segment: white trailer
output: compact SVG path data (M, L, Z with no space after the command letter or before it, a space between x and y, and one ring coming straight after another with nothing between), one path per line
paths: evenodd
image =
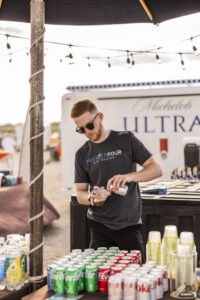
M70 117L70 110L75 101L85 98L91 98L104 114L104 124L106 128L116 130L130 130L137 136L152 153L162 166L163 172L163 177L169 179L173 169L178 168L180 171L184 166L184 137L200 137L200 79L184 80L154 82L134 83L107 85L81 86L76 86L68 87L67 93L63 95L62 100L61 142L62 146L62 162L63 184L64 191L69 192L74 192L74 157L76 150L87 140L84 136L75 132L75 125Z

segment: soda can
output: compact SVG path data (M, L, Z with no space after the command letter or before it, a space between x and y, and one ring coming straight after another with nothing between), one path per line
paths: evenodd
M108 250L114 250L117 254L119 251L119 247L113 246L108 248L110 249Z
M94 249L92 248L86 248L85 250L84 248L84 253L93 253L94 251Z
M131 263L130 260L123 259L118 262L120 264L125 264L127 266Z
M121 250L117 253L123 253L121 254L127 255L128 253L128 251L126 250Z
M49 265L47 268L47 280L48 290L52 290L53 292L54 288L54 282L53 273L53 269L54 269L58 266L55 264L51 264L53 265Z
M130 274L125 274L125 276L123 280L123 300L136 300L137 294L136 288L137 280L135 276L131 276Z
M162 299L163 297L164 292L163 279L163 273L156 269L155 270L153 269L150 274L152 274L156 276L156 298L158 299Z
M122 298L122 278L119 276L110 276L108 282L108 300L121 300Z
M70 295L77 295L79 291L79 282L80 270L79 272L78 268L69 268L66 270L65 277L65 294Z
M105 247L98 247L97 250L103 250L105 251L109 248Z
M159 269L157 270L162 270L163 272L163 278L164 292L167 292L169 287L168 286L168 274L167 267L165 266L157 266L156 270Z
M156 276L153 274L147 274L145 277L145 278L150 279L151 283L151 300L155 300L157 299L156 290Z
M93 292L97 291L97 286L98 282L97 277L97 267L95 266L88 265L87 267L86 265L85 274L85 288L86 292Z
M82 249L72 249L71 253L82 253Z
M54 288L54 292L57 293L64 293L65 291L65 274L66 270L64 268L60 267L57 266L57 268L56 266L54 270L53 268L53 274Z
M124 269L128 266L125 264L121 264L123 263L119 264L119 263L114 266Z
M142 258L140 250L131 250L130 253L135 254L134 258L136 261L135 262L141 265L142 265Z
M147 260L146 265L150 265L154 268L156 268L157 264L155 261L148 261Z
M137 300L151 300L151 283L149 279L143 277L143 278L140 277L137 282Z
M113 192L116 194L123 196L125 196L127 194L128 190L128 186L126 185L123 186L125 187L121 187L116 191L115 192L113 191L113 187L114 186L110 185L110 191Z
M98 271L98 290L101 292L108 292L108 281L111 271L111 267L107 266L101 266Z
M79 270L79 274L78 287L79 291L83 291L85 288L85 269L84 264L79 264L74 267Z
M114 275L118 273L121 273L123 269L123 267L122 267L115 266L111 267L111 275Z

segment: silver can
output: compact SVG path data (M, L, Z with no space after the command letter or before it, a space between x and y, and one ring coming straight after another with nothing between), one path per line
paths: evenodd
M116 191L114 193L119 195L124 196L127 194L128 190L128 186L126 185L123 186L125 187L121 187ZM112 191L113 186L111 184L110 189L111 193Z
M138 279L137 286L137 300L151 300L151 283L150 279L144 278L145 277Z
M122 298L122 278L119 276L110 276L108 282L108 300L121 300Z
M169 288L168 285L168 274L167 267L165 266L157 266L157 268L155 269L162 270L163 272L163 279L164 283L163 281L164 287L164 292L167 292Z
M125 276L123 282L123 300L136 300L137 298L137 294L136 287L137 281L136 277L129 274L125 274Z
M152 271L150 274L156 275L156 298L158 299L162 299L164 294L163 276L162 271L161 271L157 269L153 270Z
M157 299L156 290L157 279L156 275L152 274L149 274L145 276L145 278L150 279L151 283L151 300L155 300Z

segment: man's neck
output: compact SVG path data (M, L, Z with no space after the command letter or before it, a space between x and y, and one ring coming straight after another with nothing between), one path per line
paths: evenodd
M94 141L94 143L100 143L107 139L108 135L109 137L110 131L110 130L103 128L102 131L102 133L100 137L97 141Z

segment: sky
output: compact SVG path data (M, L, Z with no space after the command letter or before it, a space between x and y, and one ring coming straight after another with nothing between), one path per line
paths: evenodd
M200 56L194 55L192 47L194 44L200 52L200 13L163 22L158 26L151 24L132 24L97 26L68 26L46 25L45 42L45 50L44 93L45 97L44 108L44 120L48 122L61 121L61 97L66 91L66 87L72 85L131 82L170 79L186 79L199 78ZM30 71L30 57L29 53L30 41L30 24L0 21L0 124L13 123L24 123L30 97L30 87L29 83ZM127 63L127 50L132 51L135 63L133 67ZM182 56L186 69L182 71L179 52L192 54ZM151 53L140 53L152 49L156 49L162 47L159 51ZM155 56L157 52L161 59L161 64L157 64ZM22 39L10 37L6 38L5 34L26 38ZM73 54L73 60L68 57L69 53ZM82 47L67 46L67 44L77 45ZM11 49L7 49L6 43L11 45ZM108 58L109 56L110 69L108 65ZM192 42L190 37L195 37ZM87 67L89 62L92 67ZM53 42L58 44L48 43Z

